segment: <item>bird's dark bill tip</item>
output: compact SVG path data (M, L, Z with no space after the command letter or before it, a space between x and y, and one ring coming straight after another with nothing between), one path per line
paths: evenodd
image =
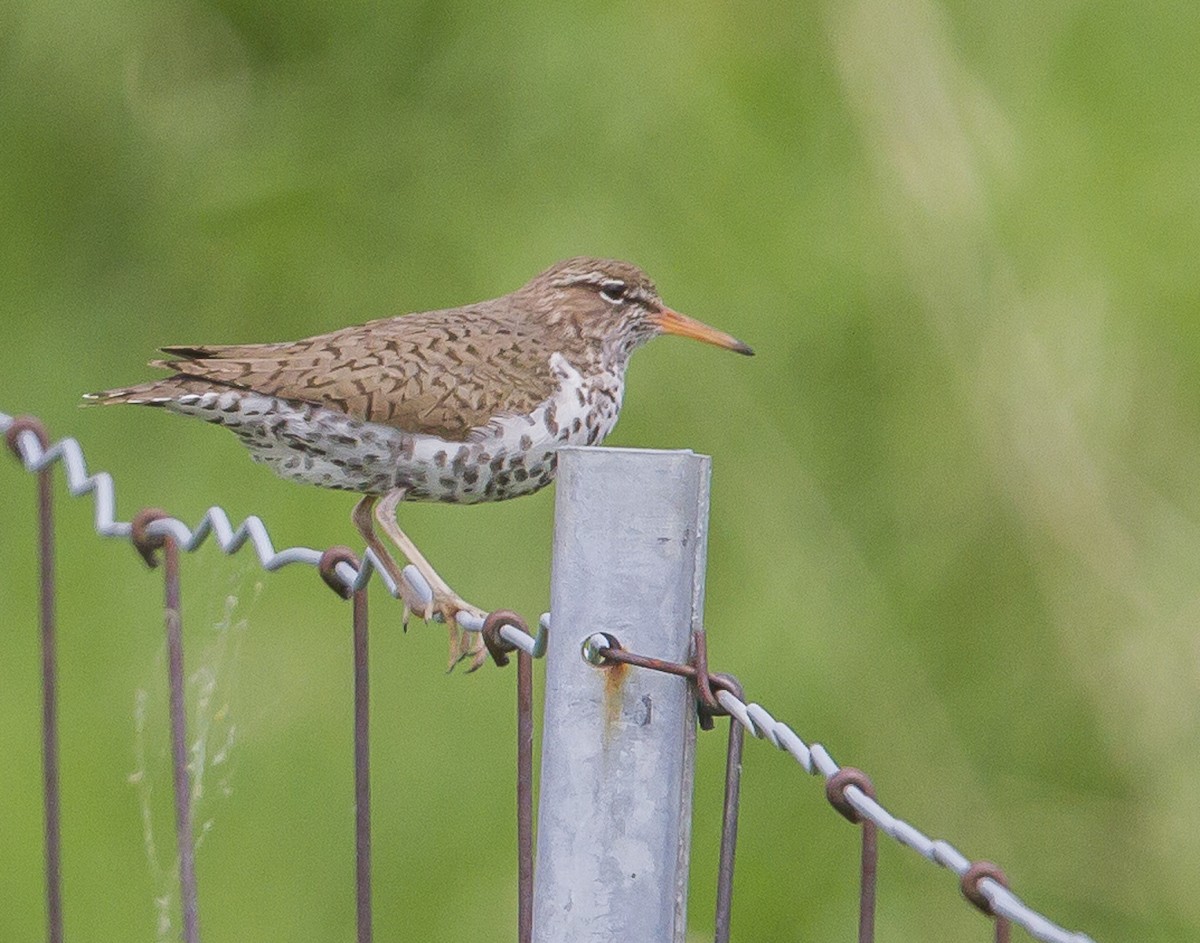
M753 350L735 337L673 310L663 307L652 320L663 333L672 334L697 340L746 355L753 355Z

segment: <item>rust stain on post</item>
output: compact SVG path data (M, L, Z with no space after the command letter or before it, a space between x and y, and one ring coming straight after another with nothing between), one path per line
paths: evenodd
M628 676L629 670L628 666L620 663L612 663L604 668L605 682L605 732L607 736L616 724L620 716L623 697L624 682Z

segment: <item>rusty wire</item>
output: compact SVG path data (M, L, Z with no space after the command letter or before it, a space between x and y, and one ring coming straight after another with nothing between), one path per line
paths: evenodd
M178 551L194 551L212 534L224 552L232 554L249 541L266 571L298 562L321 569L321 575L340 596L356 598L377 570L391 595L399 597L399 589L367 550L359 563L351 557L328 560L320 551L298 546L276 551L260 518L249 516L235 529L223 509L212 506L193 530L177 519L164 516L144 521L137 534L133 523L116 520L112 478L106 473L88 474L81 446L71 437L50 445L33 420L19 420L0 412L0 429L26 468L45 479L52 463L62 462L71 495L94 495L94 529L101 536L131 539L136 546L162 546L167 573L167 633L178 626ZM873 826L932 862L958 874L965 897L995 921L997 943L1007 943L1010 922L1018 924L1042 943L1095 943L1088 935L1067 931L1027 905L1010 891L1002 871L987 862L973 863L947 841L931 839L908 823L893 816L858 784L850 781L838 790L839 801L856 814L864 830L863 884L867 882L867 825ZM744 730L791 755L805 770L832 780L841 770L821 744L808 744L758 704L746 702L734 678L708 672L704 635L700 632L692 664L674 663L622 650L616 637L598 632L585 641L585 655L686 677L696 687L702 723L711 726L713 717L727 715L732 719L727 770L740 769L740 742L735 750L734 729ZM498 620L488 647L495 661L504 664L508 652L519 650L518 681L519 738L518 743L519 894L523 903L532 884L532 749L531 660L545 654L550 619L543 614L537 633L529 633L520 620ZM735 811L739 780L727 778L722 844L722 887L718 888L719 931L727 934L737 816L728 814L731 801ZM413 566L403 572L418 594L428 595L428 587ZM462 628L482 632L484 620L459 615ZM521 941L526 941L528 921L522 904ZM193 894L192 923L195 930L194 870L190 876ZM185 935L189 922L185 891ZM866 918L860 911L860 940ZM183 879L183 844L181 840L181 883ZM360 615L365 627L365 596Z
M862 826L862 839L860 873L860 902L858 943L871 943L874 939L878 855L877 828L875 823L863 817L846 799L846 789L852 785L871 799L875 799L875 790L870 778L861 770L851 767L844 767L826 780L826 796L831 805L850 822Z
M369 681L368 604L366 587L351 590L334 577L334 568L341 562L357 568L360 562L349 548L335 545L324 552L319 563L319 573L329 586L342 597L352 597L352 638L354 673L354 737L356 905L357 943L370 943L372 938L370 762L369 735Z
M718 861L718 881L715 911L715 943L728 943L731 931L732 901L738 831L744 735L744 728L730 717L726 761L726 771L723 804L721 837ZM705 666L697 660L697 689L702 705L705 688L711 693ZM741 685L731 676L719 676L741 696ZM704 679L702 688L700 678Z
M738 830L744 737L744 728L730 719L727 748L721 835L718 862L718 880L715 911L715 943L728 943L731 934L732 902ZM716 699L714 687L734 693L739 698L744 696L740 682L732 675L709 675L707 654L707 632L702 628L692 633L691 679L696 696L698 723L702 730L713 730L715 717L727 714Z
M368 595L365 587L354 591L352 609L354 665L354 748L356 831L356 914L358 943L370 943L372 936L371 885L371 823L370 800L368 629Z
M164 511L146 508L133 519L130 539L149 567L163 566L164 578L164 618L167 636L169 704L177 849L180 861L180 884L184 943L199 943L198 895L195 867L195 848L192 828L191 787L187 761L184 659L183 655L179 548L173 535L150 531L151 523L167 518Z
M517 675L518 717L518 768L517 789L518 821L518 900L518 943L531 943L533 924L534 864L533 783L533 700L532 657L524 651L519 651Z
M62 943L64 937L61 884L61 818L57 692L55 546L54 536L51 469L47 464L37 472L38 486L37 502L39 561L39 597L42 681L42 746L43 770L44 838L48 943ZM23 432L33 436L44 451L48 446L48 435L40 421L30 417L15 419L5 432L5 440L11 451L21 459L18 438Z
M533 835L533 707L532 656L505 639L502 628L510 627L528 636L527 624L517 613L507 610L496 610L485 619L482 634L489 653L499 668L508 664L508 654L515 650L518 654L517 683L517 814L518 836L518 943L530 943L532 938L534 858Z

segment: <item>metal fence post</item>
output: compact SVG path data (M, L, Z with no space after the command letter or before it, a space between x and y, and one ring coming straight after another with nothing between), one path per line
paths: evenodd
M687 451L569 448L559 453L551 595L552 624L547 658L534 902L534 943L629 943L682 943L685 937L696 721L694 696L684 678L617 665L598 668L584 661L580 646L594 632L610 633L624 648L678 662L688 660L691 632L702 625L709 494L710 458Z

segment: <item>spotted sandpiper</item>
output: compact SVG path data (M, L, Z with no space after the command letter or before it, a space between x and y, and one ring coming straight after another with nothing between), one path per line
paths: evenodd
M450 665L469 655L476 668L487 654L476 632L465 641L455 618L458 611L486 614L455 594L398 526L395 510L401 501L439 501L465 504L506 499L538 491L553 479L560 446L600 443L618 420L627 363L633 350L662 332L685 336L748 355L754 352L738 339L665 307L648 275L630 262L577 257L554 265L511 294L465 306L382 319L293 342L261 344L176 346L161 348L171 359L150 362L173 373L166 378L86 396L91 401L155 406L226 426L248 447L253 458L287 479L363 494L351 517L372 551L400 588L406 605L428 619L439 613L450 630ZM432 603L425 604L413 594L396 561L374 532L372 517L433 589Z

